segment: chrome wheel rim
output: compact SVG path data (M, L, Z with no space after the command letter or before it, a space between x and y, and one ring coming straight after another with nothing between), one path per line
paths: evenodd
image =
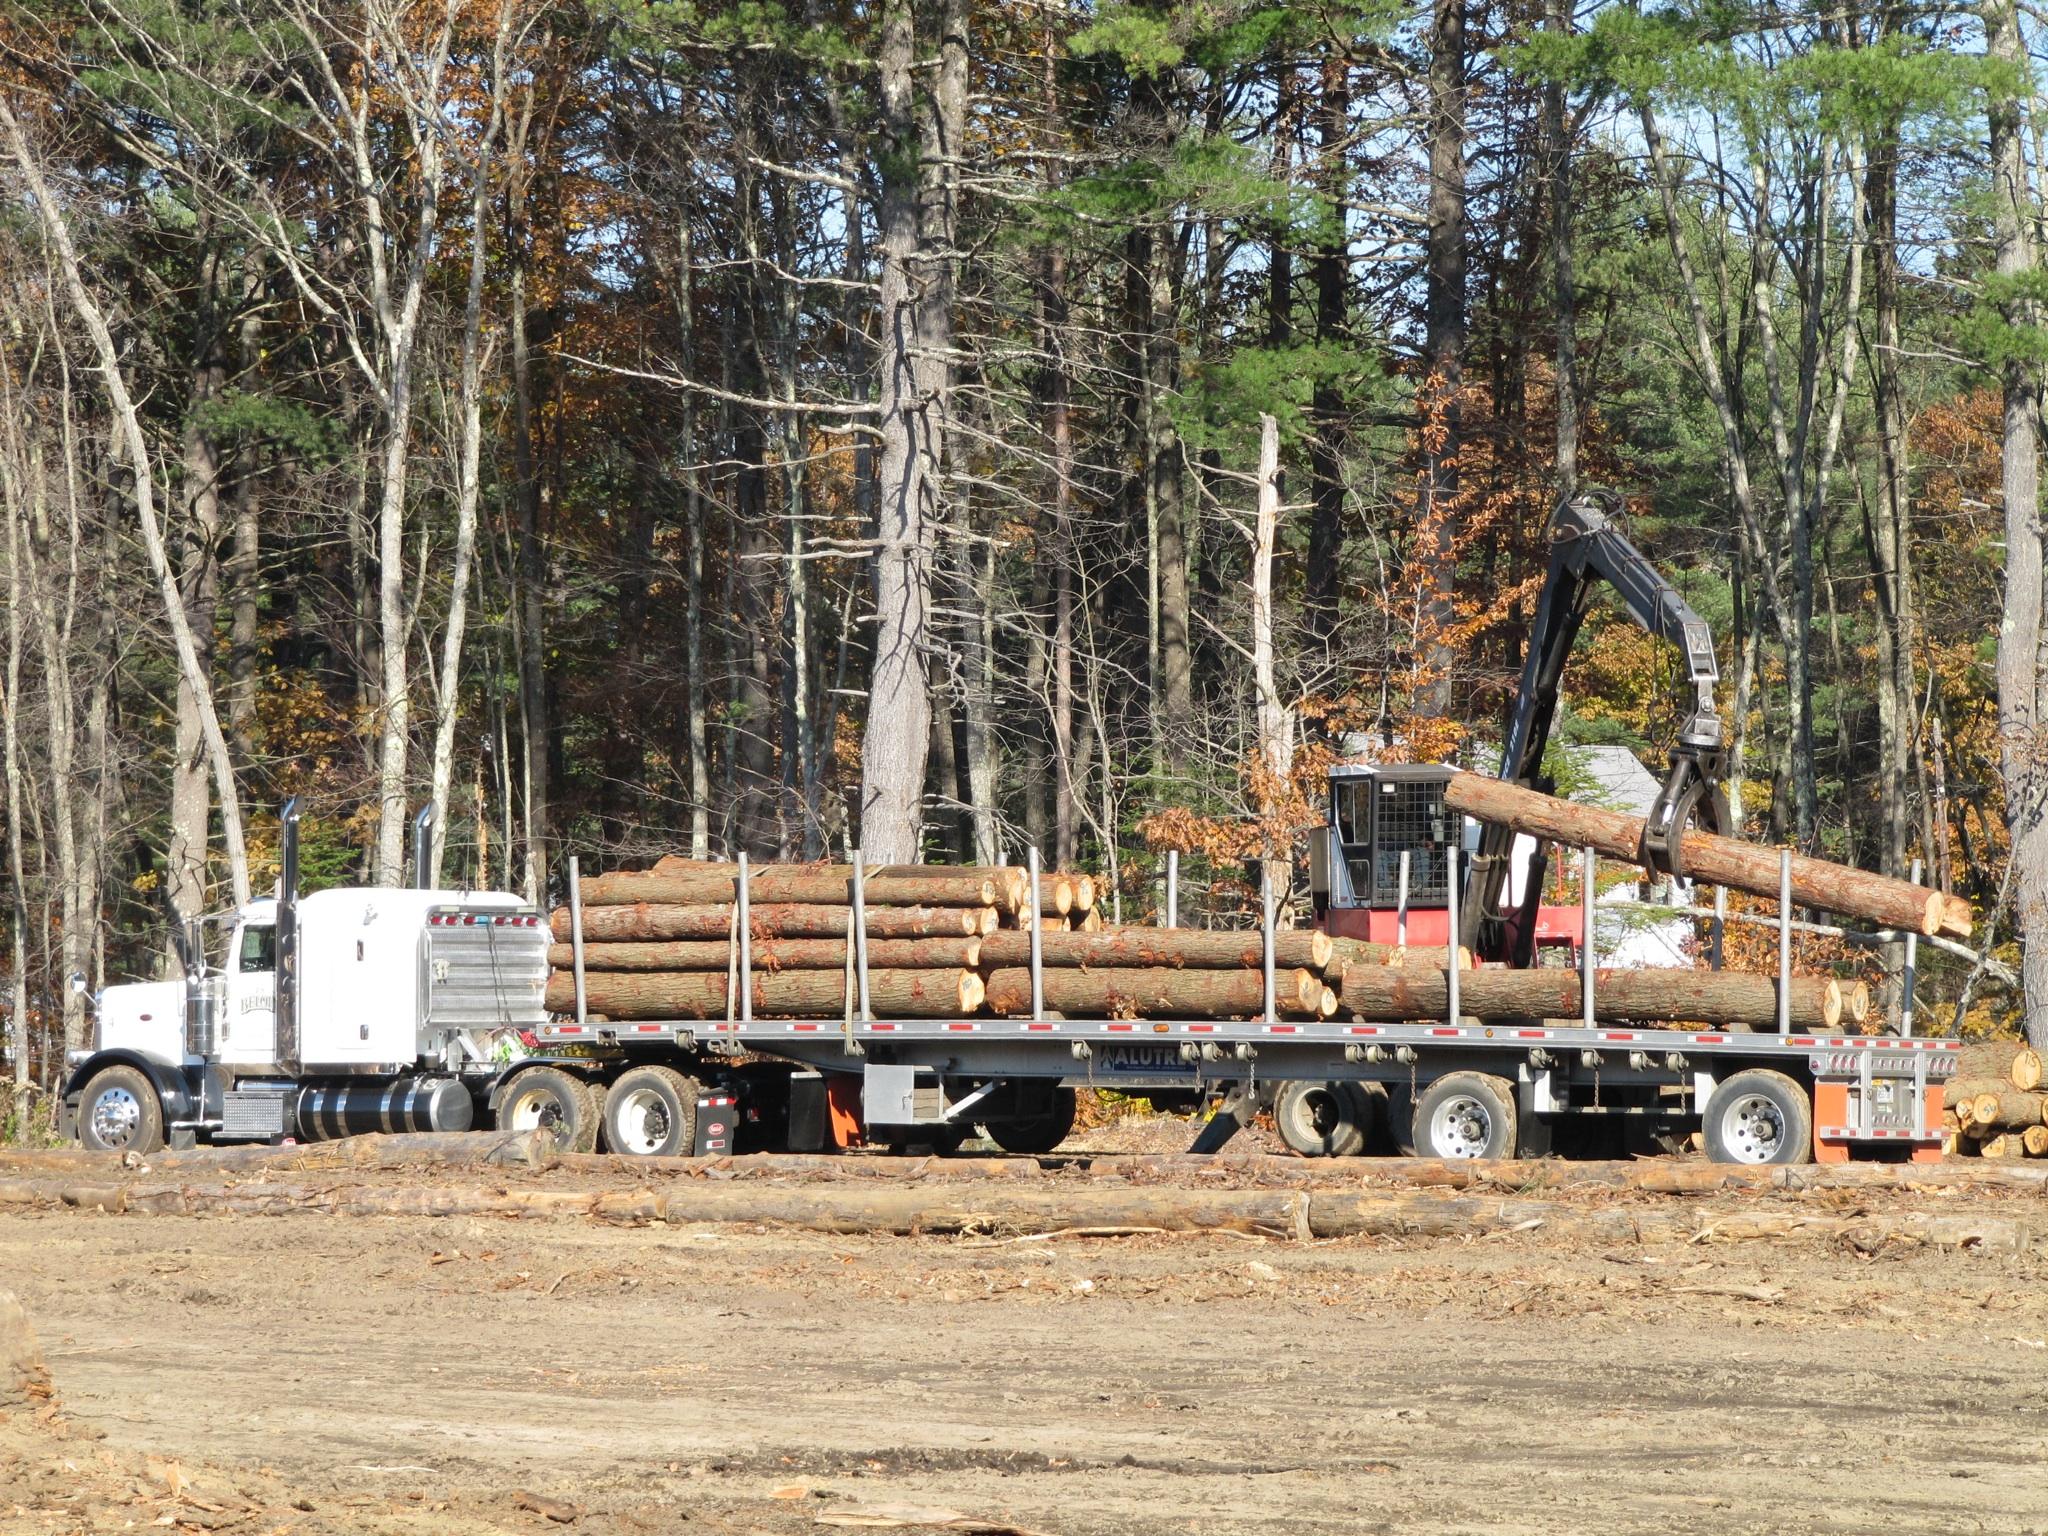
M142 1107L138 1099L125 1087L110 1085L95 1098L90 1114L90 1121L95 1139L104 1147L117 1149L125 1147L136 1138L142 1118Z
M508 1118L509 1128L518 1131L541 1129L560 1131L564 1117L559 1103L551 1093L532 1091L514 1098Z
M1431 1152L1442 1158L1458 1160L1474 1160L1484 1156L1493 1131L1492 1115L1485 1103L1474 1095L1459 1094L1448 1098L1433 1110L1429 1124L1429 1139Z
M638 1089L623 1096L615 1109L611 1128L613 1149L630 1155L645 1156L657 1155L665 1149L671 1137L674 1124L667 1101L653 1089Z
M1779 1154L1785 1142L1786 1126L1783 1112L1773 1100L1763 1094L1749 1094L1736 1101L1726 1112L1724 1141L1736 1162L1755 1165L1768 1164Z

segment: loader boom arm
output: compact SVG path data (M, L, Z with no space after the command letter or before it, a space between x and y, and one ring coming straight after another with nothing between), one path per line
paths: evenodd
M1725 765L1722 725L1714 707L1718 668L1710 629L1594 500L1583 497L1559 506L1551 525L1551 559L1527 647L1524 669L1504 738L1500 776L1505 781L1547 790L1540 771L1559 703L1563 671L1598 581L1614 588L1638 625L1672 643L1684 660L1693 707L1671 750L1669 770L1645 826L1643 861L1666 874L1682 875L1681 836L1690 821L1721 831L1727 817L1718 784ZM1463 940L1476 954L1530 964L1547 851L1539 845L1519 912L1503 911L1514 831L1487 825L1474 860L1463 918Z

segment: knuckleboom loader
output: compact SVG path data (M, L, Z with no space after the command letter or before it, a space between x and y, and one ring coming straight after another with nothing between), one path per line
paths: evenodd
M493 1061L487 1035L498 1030L530 1031L544 1020L548 933L540 914L510 894L418 888L340 888L299 895L298 801L285 807L278 892L225 917L226 935L209 961L201 919L185 920L176 936L182 978L109 986L98 995L93 1046L71 1062L62 1102L63 1129L90 1149L140 1152L213 1141L320 1140L373 1131L462 1131L503 1118L506 1065ZM414 825L416 879L424 879L430 813L423 810Z

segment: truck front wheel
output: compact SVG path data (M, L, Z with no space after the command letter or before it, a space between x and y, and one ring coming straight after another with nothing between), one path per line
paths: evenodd
M623 1073L612 1085L605 1098L603 1118L605 1145L612 1153L636 1157L689 1155L695 1150L698 1083L679 1072L663 1066L642 1066Z
M1751 1069L1735 1074L1715 1087L1704 1118L1704 1146L1711 1162L1753 1165L1794 1164L1812 1159L1812 1104L1801 1086L1783 1073L1767 1069Z
M140 1070L129 1066L111 1066L96 1074L89 1082L80 1101L78 1124L80 1140L88 1150L150 1154L164 1145L163 1110L154 1087Z
M566 1071L550 1067L534 1067L517 1075L502 1093L496 1117L496 1128L502 1131L548 1130L563 1151L581 1153L595 1151L599 1128L598 1097L592 1085Z

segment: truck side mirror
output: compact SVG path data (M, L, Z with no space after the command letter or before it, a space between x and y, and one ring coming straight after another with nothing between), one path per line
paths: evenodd
M73 971L66 980L70 994L83 997L89 994L89 988L86 975L81 971Z

